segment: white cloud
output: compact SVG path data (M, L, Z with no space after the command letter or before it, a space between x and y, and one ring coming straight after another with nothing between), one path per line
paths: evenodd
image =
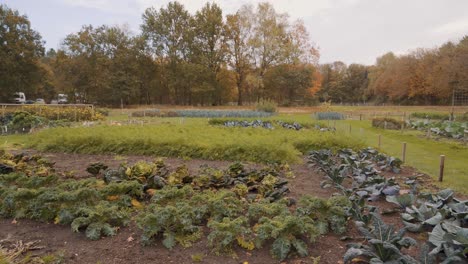
M114 0L116 1L110 0L59 0L63 3L71 6L80 7L99 10L105 12L117 14L132 14L139 11L136 4L135 0Z
M268 2L272 3L278 12L285 12L296 18L311 16L328 9L347 7L356 4L362 0L288 0L266 0ZM78 7L91 8L110 13L129 13L140 12L151 6L158 8L166 5L171 0L58 0L65 4ZM239 1L233 0L177 0L181 3L192 13L196 12L198 10L207 2L215 2L227 13L233 13L241 6L247 3L256 4L261 2L265 2L265 0L244 0Z
M331 62L335 60L341 60L348 63L355 62L370 64L374 62L374 58L392 50L400 54L416 47L432 47L439 45L448 40L453 40L468 33L467 0L451 0L449 5L446 1L434 0L323 0L177 0L185 6L187 10L193 14L203 6L207 1L217 3L222 9L224 14L231 14L235 12L244 4L256 5L260 2L269 1L279 13L288 13L291 19L303 18L312 40L321 47L321 62ZM117 24L128 23L133 31L138 31L138 27L141 22L141 14L145 9L153 6L158 9L167 5L170 0L50 0L70 6L97 10L100 12L87 12L78 12L77 16L86 13L82 19L83 23L94 23ZM88 19L88 14L94 14Z
M467 33L468 31L468 18L464 18L444 24L441 25L433 29L433 33L440 34L448 35L459 34Z

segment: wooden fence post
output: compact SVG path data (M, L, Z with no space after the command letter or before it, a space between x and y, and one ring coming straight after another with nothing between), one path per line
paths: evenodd
M468 130L465 129L463 135L463 140L465 146L468 142Z
M405 162L406 160L406 151L407 143L405 142L403 142L402 158L402 161Z
M78 107L74 106L74 117L76 123L77 121L77 108Z
M379 134L378 137L378 148L381 148L381 134Z
M352 128L351 123L349 126L349 132L351 135Z
M443 181L444 171L445 155L440 155L440 163L439 178L439 182L442 182Z

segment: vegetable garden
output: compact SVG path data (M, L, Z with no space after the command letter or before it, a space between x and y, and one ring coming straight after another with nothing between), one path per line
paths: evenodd
M66 127L49 127L29 134L4 137L23 148L0 153L0 200L1 232L22 239L22 228L44 227L53 234L58 232L73 244L57 246L40 229L34 229L51 249L47 251L64 250L63 259L71 263L86 263L99 261L120 263L154 261L163 257L181 263L236 263L245 261L251 263L424 263L466 263L468 253L468 201L466 197L449 189L440 189L427 178L402 165L402 161L365 145L364 141L330 126L312 119L311 115L235 116L203 113L216 118L199 118L199 111L184 115L188 120L177 117L144 115L142 119L163 117L160 123L117 126L103 122L89 128L72 122ZM43 255L12 254L0 240L0 259L17 264L31 258L42 263ZM340 120L339 113L332 112L322 115L324 120ZM100 254L93 247L118 246ZM327 248L335 246L337 252L329 252ZM78 255L75 245L84 250ZM20 115L35 116L30 113L16 113Z

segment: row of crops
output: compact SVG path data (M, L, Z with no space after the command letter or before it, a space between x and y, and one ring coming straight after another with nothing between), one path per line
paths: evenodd
M429 131L431 134L443 137L451 138L456 139L463 139L466 133L468 135L468 122L455 122L449 121L433 122L426 120L420 120L416 121L409 121L408 124L412 129L423 131Z
M88 107L84 108L75 108L67 107L69 108L47 107L27 106L23 106L21 110L3 113L0 116L0 120L1 134L20 133L27 133L35 129L53 127L71 126L71 122L82 121L95 121L104 119L104 116L99 112Z
M211 125L215 125L227 127L246 127L272 129L279 128L283 128L298 131L304 129L312 129L319 130L323 132L328 131L335 131L335 128L327 127L322 124L318 123L306 123L290 122L279 120L274 121L252 120L242 120L220 119L211 119L207 122Z
M270 112L251 110L176 110L171 110L149 109L147 110L141 110L132 112L131 116L134 117L180 117L203 118L259 118L270 117L276 113Z
M160 159L154 162L139 162L132 166L123 165L116 169L110 169L101 163L91 164L86 170L95 177L80 180L59 178L54 172L53 165L39 156L12 155L4 154L0 161L0 213L2 217L50 222L60 225L69 225L74 232L84 232L89 239L95 240L105 236L115 235L119 228L134 221L140 229L142 245L149 245L159 242L170 249L177 245L188 248L205 236L213 253L235 255L234 247L249 250L269 246L272 256L282 260L291 255L307 256L308 244L314 241L321 235L331 232L343 233L346 229L345 207L349 203L343 196L326 199L305 196L297 201L284 196L289 191L287 178L292 176L287 166L272 165L261 169L247 169L242 164L234 163L226 171L204 166L196 175L191 175L183 165L171 171Z
M349 150L343 150L334 155L328 150L315 151L311 152L308 158L310 163L325 173L326 180L322 184L323 188L334 187L347 197L351 203L348 213L354 220L357 228L365 239L366 243L351 243L344 257L344 263L357 261L363 259L372 263L466 263L468 259L468 200L463 201L455 198L453 191L446 189L437 193L419 192L417 179L408 178L403 185L410 189L403 193L401 187L394 179L381 176L375 165L380 170L389 170L397 172L400 163L398 159L384 156L373 149L368 148L357 152ZM393 226L388 225L382 220L377 207L370 205L369 202L385 198L388 202L396 204L402 220L405 227L397 231ZM404 236L407 231L426 234L427 241L421 248L420 258L416 259L406 254L402 249L417 245L416 239Z
M402 187L395 179L383 177L381 171L398 172L401 162L369 148L356 152L345 149L335 154L327 150L313 151L308 157L309 163L326 173L323 188L335 188L342 193L326 200L306 195L297 200L286 197L289 191L288 179L294 176L287 165L270 165L260 169L249 169L239 163L234 163L225 170L202 166L196 174L191 174L184 165L171 170L161 159L150 162L138 162L130 166L123 163L118 169L111 169L101 163L93 163L87 169L91 178L78 180L59 178L54 171L54 164L37 155L32 156L3 154L0 160L0 216L9 218L30 219L70 226L74 232L84 232L87 238L95 240L102 237L115 235L120 227L129 225L133 220L140 229L142 245L149 245L160 242L169 249L177 245L188 247L206 237L213 252L217 254L235 255L235 249L252 250L263 247L269 247L273 257L281 260L295 255L308 256L308 245L315 242L319 236L330 232L341 234L346 232L348 219L353 219L366 242L350 244L344 259L345 264L359 261L375 263L465 263L467 252L468 202L455 199L451 190L444 190L438 193L419 193L417 180L408 178ZM383 221L377 208L368 202L384 199L397 205L405 227L398 231ZM423 233L427 232L428 241L422 249L423 259L415 259L401 250L416 245L417 241L404 235L406 231ZM410 188L408 193L402 192L404 187Z

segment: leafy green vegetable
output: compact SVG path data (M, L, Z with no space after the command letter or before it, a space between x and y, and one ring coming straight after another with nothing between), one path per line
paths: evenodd
M372 226L369 230L362 222L356 222L359 231L366 239L368 243L367 245L363 244L349 244L350 247L344 256L344 263L350 263L352 259L358 256L362 256L370 258L370 263L384 263L393 261L395 263L418 263L413 258L400 252L402 248L407 248L416 244L415 240L409 237L404 237L406 229L402 229L396 232L393 226L385 224L377 213L371 213L372 217Z
M229 218L224 218L220 221L213 220L208 223L208 227L212 229L208 236L209 246L212 247L214 252L218 255L222 253L234 254L232 249L232 245L237 241L240 246L250 250L254 249L254 245L252 241L252 232L248 226L248 222L246 217L241 216L232 220Z
M282 215L272 218L262 217L254 228L256 234L255 245L259 248L263 246L266 241L273 241L272 246L270 251L272 255L280 260L287 258L291 251L295 251L298 255L303 257L308 255L307 244L301 237L305 237L312 242L316 239L320 232L312 219L306 216L287 215L281 216Z
M148 245L152 243L156 237L161 236L164 238L162 243L167 248L172 249L178 241L184 247L192 246L190 245L201 237L201 230L199 226L203 219L206 212L201 208L197 208L184 201L180 201L173 205L162 206L157 204L152 204L137 218L137 226L143 230L142 241L143 245Z

